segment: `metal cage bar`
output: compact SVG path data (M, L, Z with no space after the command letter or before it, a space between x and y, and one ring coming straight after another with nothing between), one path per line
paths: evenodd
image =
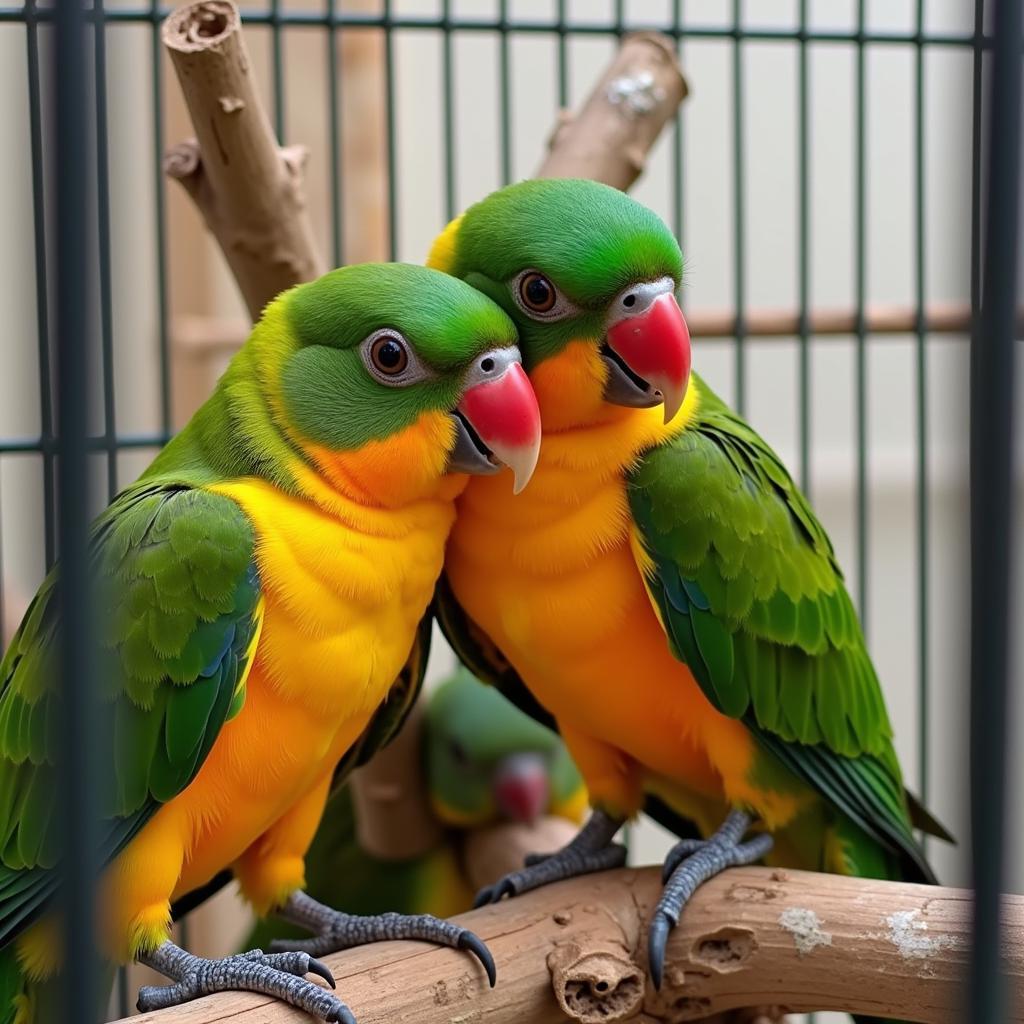
M1001 967L1000 900L1006 869L1005 817L1012 593L1014 413L1016 344L1014 334L1021 241L1021 60L1022 14L1020 0L996 0L994 15L996 43L991 66L991 102L987 125L990 150L985 175L985 223L981 275L981 305L971 342L971 824L972 873L975 903L969 996L970 1020L979 1024L996 1024L1006 1019L1006 989Z

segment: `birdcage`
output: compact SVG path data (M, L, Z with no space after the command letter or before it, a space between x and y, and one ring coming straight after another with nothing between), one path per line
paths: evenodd
M312 267L388 258L422 263L433 237L465 206L500 185L531 175L588 96L664 116L626 163L641 176L633 192L671 225L687 260L682 295L701 371L780 451L832 534L883 681L908 781L962 839L959 848L929 847L945 883L975 885L978 893L971 1021L999 1021L998 887L1022 890L1020 821L1006 814L1007 739L1024 721L1008 700L1011 567L1012 502L1022 476L1011 453L1020 133L1020 10L1014 3L731 3L661 0L272 0L241 11L257 103L266 109L300 188ZM198 405L248 331L251 317L202 214L194 146L177 146L196 132L160 32L170 7L128 0L0 1L0 74L6 159L0 196L5 234L0 289L8 323L0 361L0 606L6 643L59 551L64 565L66 717L62 786L71 936L68 984L95 995L91 947L95 783L88 753L104 732L88 666L84 523L137 474ZM668 96L656 73L624 74L615 57L638 32L683 69L687 86ZM632 835L633 859L648 862L665 846L661 834L643 822ZM224 112L240 99L215 95Z

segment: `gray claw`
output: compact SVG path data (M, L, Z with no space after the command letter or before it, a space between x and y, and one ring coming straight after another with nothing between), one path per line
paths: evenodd
M656 990L660 990L662 983L666 945L669 934L675 924L664 911L659 910L650 924L648 950L649 971Z
M485 969L491 989L495 987L496 981L496 967L493 957L484 942L470 930L463 930L458 939L458 948L467 949L477 956Z
M322 978L333 989L337 988L336 982L332 972L326 964L319 960L311 957L309 960L306 973L312 973Z

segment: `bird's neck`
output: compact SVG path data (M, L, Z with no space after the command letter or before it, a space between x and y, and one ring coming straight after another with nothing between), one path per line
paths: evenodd
M565 457L579 457L608 469L622 469L631 464L640 452L682 431L693 418L699 403L699 386L692 380L684 404L670 423L664 424L662 407L639 409L614 405L603 399L608 370L594 340L573 341L559 354L537 365L530 374L541 412L544 439L541 456L557 454L559 463Z

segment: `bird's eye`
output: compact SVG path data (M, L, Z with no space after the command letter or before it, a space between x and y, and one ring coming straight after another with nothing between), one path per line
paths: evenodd
M464 747L457 741L452 741L450 747L452 758L459 767L464 768L469 766L469 757Z
M409 363L408 351L404 343L394 335L385 334L376 338L370 347L370 358L373 365L381 374L388 376L396 376L402 373L407 367Z
M519 285L519 293L522 301L526 308L538 313L548 313L553 309L557 300L557 293L555 288L548 278L537 272L530 272L523 276Z

